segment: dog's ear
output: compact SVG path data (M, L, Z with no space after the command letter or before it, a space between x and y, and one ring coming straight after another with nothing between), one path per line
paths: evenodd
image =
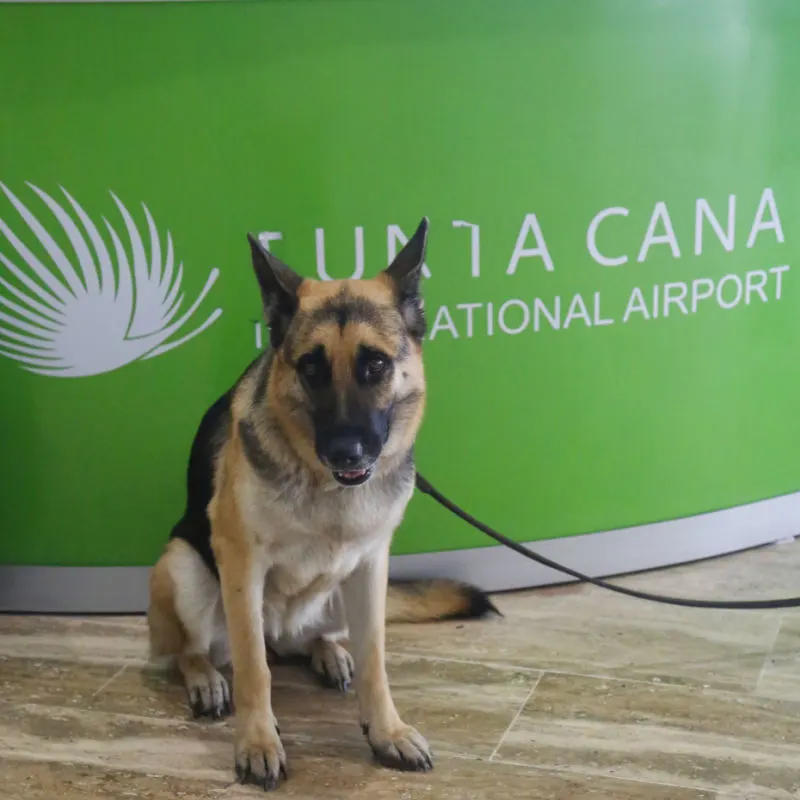
M385 271L393 284L399 308L403 316L410 334L419 341L425 336L426 324L423 309L423 302L420 290L420 283L425 256L429 223L428 218L424 217L413 235Z
M273 347L278 348L283 341L292 318L297 308L297 292L304 279L272 254L267 251L254 235L247 233L251 249L253 267L260 287L265 317L270 330L270 340Z

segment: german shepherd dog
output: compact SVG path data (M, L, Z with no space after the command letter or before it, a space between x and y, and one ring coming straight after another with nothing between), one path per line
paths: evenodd
M321 679L345 692L353 679L364 733L379 763L399 769L432 769L431 751L424 737L400 718L391 696L385 666L385 621L420 621L483 616L494 609L486 594L469 585L446 580L388 583L389 545L415 489L413 446L423 415L425 384L421 347L426 328L419 287L429 225L426 218L388 268L371 280L305 281L248 235L270 335L269 347L248 367L237 383L208 409L194 438L188 468L187 505L151 575L148 620L152 655L174 657L196 716L220 718L236 707L235 768L238 779L272 789L286 773L286 757L272 708L268 649L279 656L304 656ZM233 695L218 668L233 662Z

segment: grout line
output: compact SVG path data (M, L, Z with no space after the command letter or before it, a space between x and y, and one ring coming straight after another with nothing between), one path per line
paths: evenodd
M542 669L542 668L522 666L507 662L495 662L483 661L475 659L467 659L452 657L431 655L413 651L403 650L387 650L387 656L399 656L406 659L413 659L429 661L436 661L445 663L464 664L484 667L501 670L525 672L537 675L549 670Z
M757 695L758 692L768 665L776 647L785 618L785 612L780 615L773 639L769 649L765 655L762 665L752 691Z
M535 678L533 685L518 709L507 728L502 735L497 745L490 756L488 761L493 761L508 735L511 730L518 720L532 697L541 680L542 676L540 675Z
M100 694L118 677L127 669L127 665L123 665L96 690L92 693L90 697L93 698L97 697Z

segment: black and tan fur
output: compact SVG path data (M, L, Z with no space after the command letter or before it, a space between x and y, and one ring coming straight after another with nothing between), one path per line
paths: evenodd
M188 504L152 574L148 617L153 655L174 657L182 673L195 714L217 718L232 710L230 688L218 668L232 660L236 717L235 767L239 777L272 789L285 771L285 755L272 709L267 647L279 655L306 655L317 673L344 691L353 678L364 730L378 761L397 768L424 770L433 766L426 739L399 718L391 697L384 662L384 632L386 620L415 621L481 615L493 609L486 595L471 586L440 580L387 585L390 542L413 492L415 472L412 451L425 406L425 381L421 349L425 328L419 285L427 234L425 219L391 266L374 279L322 282L302 279L250 237L252 256L270 330L270 347L250 365L235 386L206 412L193 443L188 471ZM348 637L353 657L343 646Z

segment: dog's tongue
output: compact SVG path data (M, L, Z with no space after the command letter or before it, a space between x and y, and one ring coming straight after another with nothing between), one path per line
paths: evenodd
M362 469L363 470L359 470L343 472L341 474L344 478L349 480L353 479L357 479L363 476L367 471Z

